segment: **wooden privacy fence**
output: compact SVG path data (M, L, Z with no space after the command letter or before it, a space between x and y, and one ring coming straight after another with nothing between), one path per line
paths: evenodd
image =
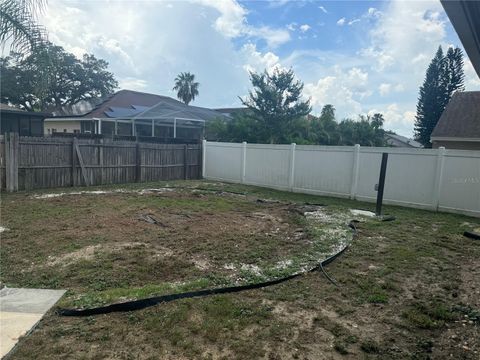
M19 137L17 133L11 133L0 137L0 178L1 186L9 192L42 188L108 184L183 179L197 179L201 177L202 171L202 144L160 144L129 141L114 141L106 139L48 138L28 137Z

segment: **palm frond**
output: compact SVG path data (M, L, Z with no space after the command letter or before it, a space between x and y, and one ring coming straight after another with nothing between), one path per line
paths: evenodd
M46 31L44 27L36 23L36 14L44 9L46 1L42 0L5 0L0 3L0 43L4 46L9 41L11 42L10 46L10 50L16 52L24 54L28 54L32 51L45 43L47 39Z

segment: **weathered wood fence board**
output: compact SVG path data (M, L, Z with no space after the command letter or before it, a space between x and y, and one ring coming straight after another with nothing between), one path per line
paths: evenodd
M167 144L145 143L129 141L115 141L104 139L50 138L18 137L18 133L0 136L0 186L8 191L28 190L42 188L109 184L181 179L197 179L201 177L202 170L201 151L201 144Z

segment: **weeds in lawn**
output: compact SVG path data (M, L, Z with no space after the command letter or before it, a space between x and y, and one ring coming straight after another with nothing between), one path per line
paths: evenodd
M273 287L235 294L181 300L130 313L78 319L48 315L31 335L21 341L11 359L98 358L166 358L242 359L321 358L452 358L477 359L480 352L478 329L480 304L478 300L480 244L462 237L462 230L480 227L478 220L456 215L386 206L384 211L396 215L397 221L382 224L371 219L360 223L358 237L347 252L327 269L341 286L335 288L316 272ZM338 234L325 230L334 215L344 216L342 227L351 219L350 208L373 209L373 204L363 204L344 199L325 198L233 184L207 183L210 188L247 193L244 197L225 193L182 190L140 195L124 193L35 199L22 193L2 196L2 225L10 229L2 233L0 279L9 286L70 288L61 305L87 307L123 300L226 285L241 280L256 281L255 273L267 278L283 276L315 262L335 249ZM326 204L318 218L309 219L289 210L289 202L303 207L305 202ZM164 228L138 221L138 215L150 213L168 226ZM162 184L128 184L121 189L134 190L167 186ZM67 254L78 254L90 246L95 247L91 257L63 258ZM202 182L177 183L183 186L207 186ZM129 242L146 244L142 246L118 246ZM257 203L256 198L281 201ZM200 258L206 265L202 269L195 265ZM104 191L114 187L92 188Z

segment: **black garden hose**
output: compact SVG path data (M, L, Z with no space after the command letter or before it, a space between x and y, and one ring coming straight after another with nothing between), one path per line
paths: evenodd
M466 231L462 234L466 237L477 240L480 240L480 234L472 231Z
M165 295L130 301L92 308L82 309L58 309L57 313L62 316L76 316L80 317L87 316L105 314L115 312L126 312L138 310L154 306L161 303L169 302L180 299L201 297L218 294L234 293L249 290L262 288L282 283L308 273L320 269L329 264L346 251L349 245L347 244L338 252L322 261L316 266L308 270L281 278L254 284L208 289ZM352 240L357 234L356 221L352 220L349 225L353 232Z

